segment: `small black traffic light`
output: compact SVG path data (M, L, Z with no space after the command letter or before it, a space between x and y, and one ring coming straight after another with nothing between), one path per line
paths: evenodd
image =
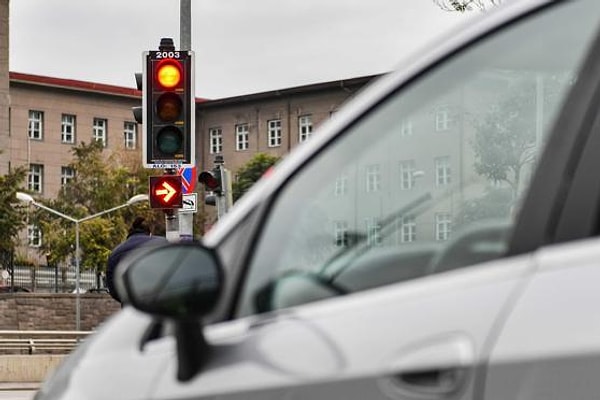
M183 194L181 176L175 175L165 175L161 176L153 176L149 178L149 192L150 208L165 209L182 208L182 202Z
M189 51L176 51L172 43L172 39L162 39L158 51L150 51L145 53L145 69L143 79L143 121L144 125L143 158L145 168L177 168L185 166L191 166L195 164L195 100L193 86L193 53Z
M198 182L202 184L206 191L212 192L217 195L220 195L222 192L222 176L220 167L216 166L212 171L203 171L199 174L198 178Z

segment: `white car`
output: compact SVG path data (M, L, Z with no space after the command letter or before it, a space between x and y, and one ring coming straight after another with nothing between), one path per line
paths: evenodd
M72 354L41 387L36 400L153 399L489 399L596 399L600 392L600 46L600 2L596 0L553 1L535 0L508 3L449 36L450 40L405 63L358 95L234 206L201 243L179 243L153 249L119 267L119 291L129 304Z

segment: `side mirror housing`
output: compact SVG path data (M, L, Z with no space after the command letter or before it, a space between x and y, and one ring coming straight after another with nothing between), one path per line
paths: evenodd
M223 285L223 269L215 252L195 242L182 242L154 248L145 252L119 268L118 290L123 296L124 301L138 309L153 315L180 320L203 317L211 311L218 302Z

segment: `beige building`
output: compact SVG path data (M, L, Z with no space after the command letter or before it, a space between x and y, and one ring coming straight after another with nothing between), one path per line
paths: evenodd
M142 163L141 151L143 136L142 126L136 123L131 108L141 105L141 92L135 89L70 79L9 72L9 0L0 0L0 149L0 174L6 174L12 167L24 166L30 171L23 186L39 197L54 198L60 188L75 172L68 167L73 158L72 149L82 142L88 143L94 140L103 142L107 151L126 151L137 152ZM196 164L199 170L213 168L214 157L218 154L224 157L227 168L234 172L259 151L281 157L299 143L309 138L316 126L329 117L351 96L374 77L369 76L215 100L196 99ZM28 236L23 233L23 241L29 241L30 246L39 246L39 235L30 229ZM208 214L214 214L214 209L207 208Z

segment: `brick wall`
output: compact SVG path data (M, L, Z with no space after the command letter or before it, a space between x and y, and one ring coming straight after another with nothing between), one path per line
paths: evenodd
M76 296L71 294L26 293L9 293L0 295L0 330L76 330ZM120 309L120 304L104 293L98 294L80 294L80 326L82 331L88 331L93 330L97 327L107 318Z

